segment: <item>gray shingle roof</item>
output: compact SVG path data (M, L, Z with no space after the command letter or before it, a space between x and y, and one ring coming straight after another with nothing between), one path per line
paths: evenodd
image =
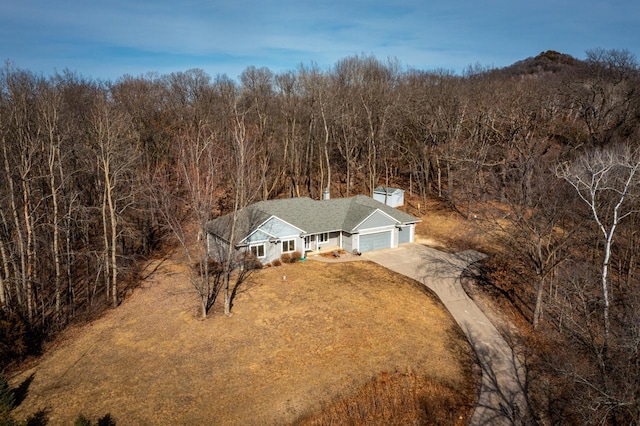
M388 194L394 194L392 193L403 191L399 188L398 188L378 186L374 189L374 193L379 193L384 194L386 190L387 195Z
M365 195L358 195L353 197L327 200L313 200L306 197L271 200L258 202L247 207L238 212L238 218L236 224L236 241L240 241L248 235L271 216L275 216L283 220L309 234L314 234L340 230L350 232L378 208L398 222L404 224L420 222L419 219L408 214L379 202ZM208 223L207 230L212 233L228 241L230 235L232 218L231 214L213 220Z

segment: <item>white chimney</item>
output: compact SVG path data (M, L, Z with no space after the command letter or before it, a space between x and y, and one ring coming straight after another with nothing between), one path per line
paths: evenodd
M329 200L330 198L330 193L329 188L326 188L323 192L323 200Z

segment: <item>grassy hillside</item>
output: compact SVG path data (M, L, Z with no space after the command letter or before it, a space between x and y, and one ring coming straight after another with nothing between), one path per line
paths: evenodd
M363 424L375 419L388 423L398 419L437 423L464 424L473 403L475 384L471 369L472 357L469 345L439 302L417 283L368 262L329 264L311 261L258 271L237 299L232 318L216 314L204 321L198 319L196 302L181 267L169 259L118 309L89 325L69 330L62 341L38 362L10 380L15 387L31 377L25 401L15 410L19 418L44 407L52 424L70 424L80 414L95 420L109 413L118 424L282 424L306 421L310 425L322 411Z

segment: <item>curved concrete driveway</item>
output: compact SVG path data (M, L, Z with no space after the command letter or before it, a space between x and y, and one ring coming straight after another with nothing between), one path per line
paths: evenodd
M484 257L481 253L473 251L451 254L446 253L417 244L405 244L398 248L367 252L362 257L421 282L437 294L464 332L476 352L482 371L482 381L478 404L470 421L470 425L499 425L520 424L524 413L523 380L524 374L520 365L512 350L495 327L478 307L467 295L460 284L460 275L470 264Z

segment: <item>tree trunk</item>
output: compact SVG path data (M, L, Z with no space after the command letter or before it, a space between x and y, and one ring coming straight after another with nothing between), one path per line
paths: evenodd
M27 235L26 272L25 276L26 282L26 290L27 312L29 320L32 323L34 315L33 298L33 271L35 238L34 234L33 219L29 208L30 198L30 192L26 176L23 176L22 180L23 200L23 214L24 216L25 228Z
M201 317L202 319L206 319L207 317L207 307L206 298L204 297L200 297L201 311Z
M446 170L447 168L447 199L452 202L453 202L453 177L452 175L450 161L447 161Z
M53 228L53 252L55 272L54 282L55 292L55 305L56 321L60 321L61 301L61 265L60 258L59 235L59 217L58 194L55 176L56 172L55 167L56 160L59 156L58 150L53 141L53 134L50 138L48 166L49 164L49 175L53 212L52 224Z
M423 172L424 192L424 196L426 199L427 193L429 193L430 183L430 173L431 163L429 158L425 157L423 164Z
M245 173L247 164L246 151L246 137L244 121L237 118L235 132L234 131L236 175L234 204L228 249L225 259L223 271L224 277L224 309L225 315L229 316L231 313L232 295L230 287L230 279L233 261L235 254L235 236L237 219L237 215L240 207L246 201L241 196L245 189Z
M436 156L437 179L438 195L439 198L443 197L442 196L442 171L440 163L440 159L439 156Z
M69 208L65 222L66 222L65 236L66 248L66 262L67 284L67 305L71 311L71 317L75 311L75 296L73 290L73 286L71 270L72 261L71 232L71 208L72 202L69 203Z
M20 262L19 284L16 289L16 294L19 306L24 304L24 296L26 292L26 262L25 244L23 236L21 224L19 218L18 208L16 203L13 180L11 174L6 147L6 142L3 137L2 144L3 148L4 164L7 181L9 186L10 202L17 240Z
M537 278L536 291L536 295L534 311L532 323L533 329L537 329L540 321L542 317L543 308L542 310L543 303L544 283L545 279L538 275Z
M324 184L324 162L322 149L319 145L318 148L318 166L320 174L319 185L318 184L319 196L321 200L322 198L323 192L326 187Z
M0 273L0 309L6 311L8 310L7 301L7 290L3 276L8 280L8 267L6 255L3 242L0 238L0 257L2 258L3 266L3 273Z
M609 310L610 306L609 294L608 277L609 261L610 263L612 241L616 226L613 225L606 239L605 248L602 270L602 277L601 281L604 305L603 314L605 338L605 345L607 347L610 328Z
M105 293L106 301L109 302L111 285L109 246L109 242L107 216L107 192L106 185L103 191L102 210L102 221L104 249L103 257L103 261L105 284Z
M232 263L235 253L235 244L234 244L238 207L238 198L236 194L236 200L234 206L233 216L230 235L231 235L230 241L228 247L228 251L226 254L224 272L224 312L228 317L231 313L231 302L232 304L231 296L232 296L230 287Z
M117 224L116 209L112 195L112 190L109 180L107 189L108 197L108 202L111 231L111 242L110 246L111 264L112 271L111 274L112 296L112 302L114 308L118 306L118 292L117 281L118 271L116 253L117 255Z
M331 168L328 151L329 139L329 131L327 122L324 110L324 107L321 107L321 111L323 122L323 126L325 135L324 142L324 154L326 162L327 170L327 181L326 190L330 192L331 180Z

